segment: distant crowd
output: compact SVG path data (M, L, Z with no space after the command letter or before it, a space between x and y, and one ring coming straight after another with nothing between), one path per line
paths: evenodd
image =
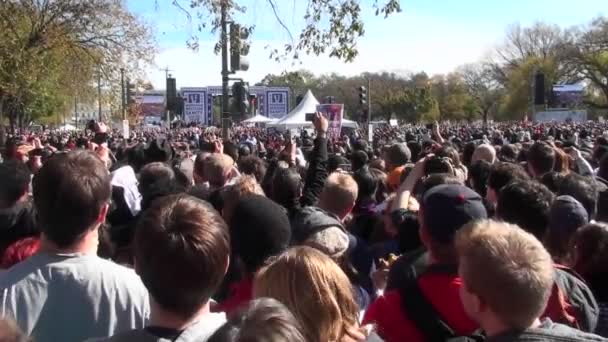
M0 341L131 341L228 342L491 341L608 341L608 123L539 123L527 122L411 125L378 125L370 143L366 130L343 129L340 139L327 139L328 120L317 113L310 128L283 132L252 126L234 126L225 140L217 127L135 128L128 136L94 121L81 131L25 130L9 134L0 154Z

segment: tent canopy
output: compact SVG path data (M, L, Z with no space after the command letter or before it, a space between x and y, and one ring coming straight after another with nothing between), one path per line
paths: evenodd
M275 121L275 120L259 114L256 115L246 120L245 120L241 122L247 124L250 123L267 123Z
M282 130L294 128L308 127L312 127L312 122L305 120L306 114L309 113L315 113L319 104L320 104L309 89L299 104L288 114L284 117L270 124L270 125ZM356 122L342 118L342 127L359 128Z

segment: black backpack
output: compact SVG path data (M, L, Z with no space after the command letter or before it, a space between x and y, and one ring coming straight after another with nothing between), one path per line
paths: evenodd
M447 324L429 301L425 297L418 285L416 267L412 265L408 269L406 281L400 286L399 291L401 295L402 303L402 309L407 313L409 318L423 335L426 341L474 342L481 341L485 339L482 335L461 336L457 335L451 327ZM434 272L456 274L457 270L455 265L435 265L430 267L424 272Z

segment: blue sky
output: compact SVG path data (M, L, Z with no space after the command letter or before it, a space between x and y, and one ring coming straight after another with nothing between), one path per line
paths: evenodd
M248 11L239 17L239 21L256 25L249 57L251 66L249 71L238 74L251 83L257 82L267 74L302 68L308 69L318 74L333 72L348 75L369 71L425 71L430 74L446 73L463 64L477 61L486 57L501 40L508 25L518 22L525 26L540 20L566 27L587 23L595 16L608 14L608 0L401 0L402 12L385 19L374 16L371 7L373 0L361 0L364 11L365 35L358 43L360 55L353 63L346 63L323 56L305 56L300 64L294 65L289 61L278 63L268 58L269 52L265 46L282 46L289 37L276 20L266 0L242 0ZM128 6L154 28L159 47L155 65L148 70L148 77L157 88L164 88L164 69L167 65L177 79L178 87L220 85L220 58L212 53L216 37L205 31L198 33L197 26L199 22L196 18L189 22L186 15L171 4L171 0L127 0ZM279 15L296 36L303 25L303 18L306 0L275 0L278 4ZM201 45L197 53L186 48L186 40L195 32L199 36ZM179 0L187 8L190 0Z

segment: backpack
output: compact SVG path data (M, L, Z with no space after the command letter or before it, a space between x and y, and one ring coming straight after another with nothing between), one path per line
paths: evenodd
M409 318L423 335L427 341L472 342L477 342L485 340L484 336L475 334L470 336L458 336L451 327L447 324L429 301L425 297L418 285L416 267L412 265L407 271L407 276L406 280L399 289L401 296L403 310L407 313ZM456 265L429 266L426 272L441 272L453 274L456 273Z
M555 280L550 298L546 309L543 316L548 317L554 322L563 324L580 330L586 332L594 332L597 325L599 314L599 308L592 292L583 279L571 269L567 267L559 265L554 265L555 271Z

